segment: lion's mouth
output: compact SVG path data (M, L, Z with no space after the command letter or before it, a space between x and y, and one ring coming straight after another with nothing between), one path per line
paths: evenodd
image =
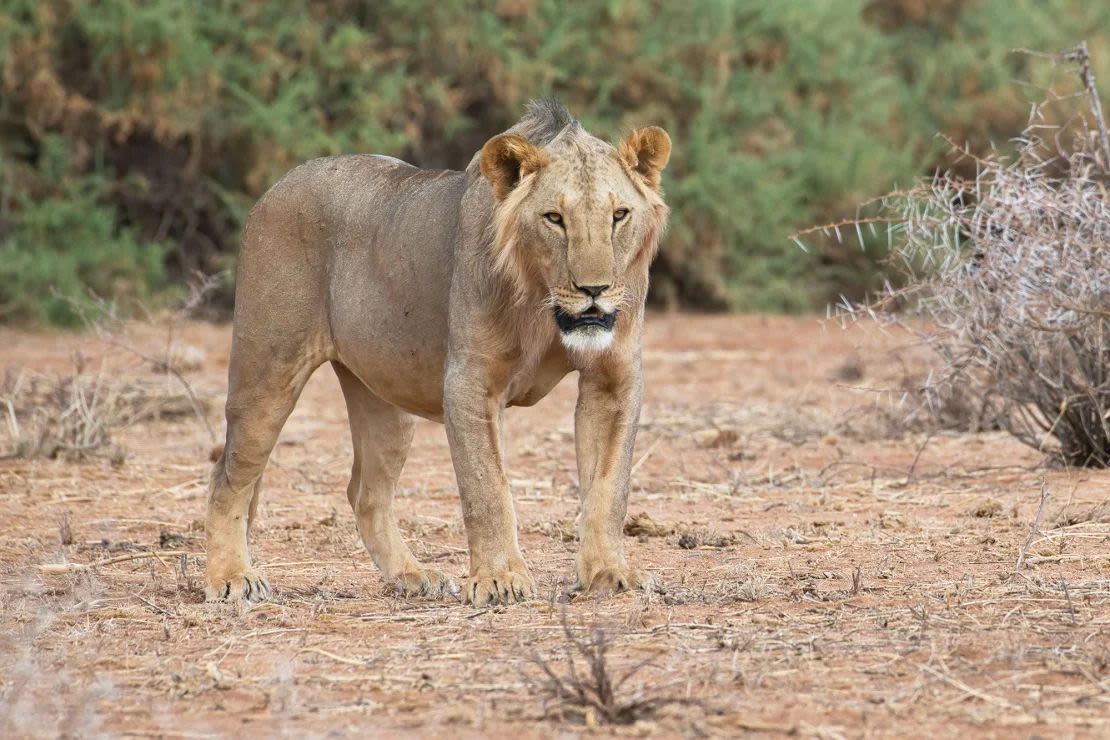
M578 314L571 314L558 307L554 309L556 323L562 333L567 334L586 327L597 327L607 331L611 331L615 323L616 312L606 313L595 305Z

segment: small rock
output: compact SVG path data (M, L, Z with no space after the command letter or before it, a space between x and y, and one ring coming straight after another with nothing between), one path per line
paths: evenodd
M672 527L665 526L655 521L644 511L631 517L626 523L624 527L624 535L636 537L638 536L659 537L670 535L674 531Z
M193 539L187 536L161 529L159 537L159 547L162 549L178 549L192 543Z
M738 432L734 429L730 428L723 428L721 429L704 429L693 433L693 438L696 445L703 448L718 448L731 446L737 442L739 438Z
M679 537L678 544L680 548L689 550L696 549L699 545L699 541L696 535L688 532L683 534Z
M1002 510L1002 506L1000 502L992 499L987 499L980 503L971 510L971 516L978 518L993 518L1001 514Z
M898 530L905 529L907 525L905 520L900 514L893 512L884 512L880 515L879 522L880 528L887 530Z
M195 345L175 342L168 348L164 360L156 365L158 370L168 369L183 373L197 370L203 367L206 357L204 351Z

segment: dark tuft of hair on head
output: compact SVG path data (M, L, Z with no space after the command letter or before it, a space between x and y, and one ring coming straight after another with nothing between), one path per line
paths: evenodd
M581 128L581 124L560 101L554 98L531 100L526 106L524 116L507 132L519 135L533 143L541 146L550 142L565 129L577 130Z

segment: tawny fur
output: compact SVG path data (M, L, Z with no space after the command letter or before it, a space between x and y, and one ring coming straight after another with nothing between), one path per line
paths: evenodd
M365 547L386 578L405 594L435 596L459 592L452 577L418 563L400 535L391 503L412 436L413 414L444 422L450 442L469 546L470 566L463 597L475 604L531 599L536 589L518 545L514 511L502 459L501 414L506 406L536 404L567 372L579 371L576 441L582 503L576 568L579 586L592 592L647 587L651 576L630 567L622 554L622 530L642 387L640 348L649 266L668 217L658 184L671 144L660 128L635 130L616 148L592 137L557 103L537 102L511 130L490 140L464 172L421 170L389 157L358 155L314 160L288 173L253 207L245 229L238 270L224 450L213 472L207 518L208 598L266 599L270 586L251 564L246 537L258 505L261 474L279 433L310 373L327 361L336 369L347 404L355 452L348 494ZM616 312L612 332L588 326L563 334L556 325L555 309L574 316L586 311Z

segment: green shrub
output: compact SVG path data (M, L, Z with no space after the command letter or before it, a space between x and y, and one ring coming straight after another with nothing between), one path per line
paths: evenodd
M429 167L463 167L486 138L512 124L529 98L557 95L593 130L612 139L634 125L663 124L676 142L666 182L673 224L654 269L654 301L695 307L797 311L816 308L841 292L855 297L879 283L885 243L868 241L864 250L829 239L805 254L788 237L800 226L855 215L855 204L939 166L956 165L933 136L938 130L981 151L1021 130L1024 92L1015 80L1051 81L1010 48L1017 46L1054 50L1088 37L1101 79L1110 79L1110 5L1082 0L802 0L769 4L760 0L582 0L378 0L223 0L201 4L176 0L8 0L0 11L0 164L8 197L0 212L0 250L26 252L34 212L89 208L99 237L65 242L58 255L81 243L81 263L111 258L115 286L132 279L135 296L158 290L164 277L149 268L161 259L170 282L231 267L244 215L252 202L284 171L310 157L354 151L384 152ZM54 321L53 312L22 307L5 311L0 320ZM66 258L53 260L62 274L87 280ZM117 268L126 258L136 262L130 273Z
M98 178L90 177L71 184L58 196L36 201L22 194L14 196L19 217L14 230L8 233L0 250L0 321L74 326L82 320L82 314L94 310L104 300L125 305L147 298L151 292L165 286L164 248L138 239L132 229L117 226L115 210L96 201L103 184Z

